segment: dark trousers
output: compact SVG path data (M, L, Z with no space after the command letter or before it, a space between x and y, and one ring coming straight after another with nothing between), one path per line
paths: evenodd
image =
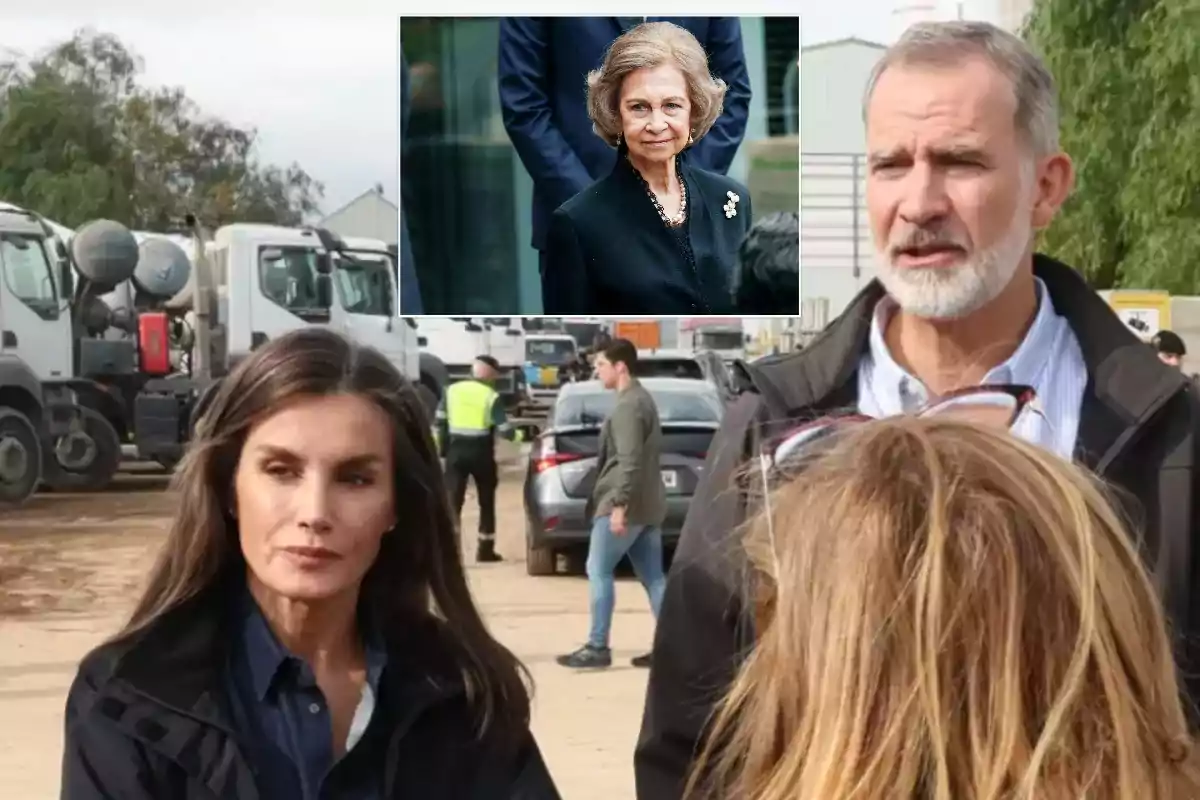
M543 312L545 310L547 302L546 287L546 280L547 258L544 250L538 250L538 262L539 274L542 290Z
M457 521L461 524L461 514L469 478L474 480L480 511L478 531L482 540L493 539L496 529L496 517L495 510L498 473L494 453L491 447L485 448L476 442L459 443L452 439L449 444L446 461L446 478Z

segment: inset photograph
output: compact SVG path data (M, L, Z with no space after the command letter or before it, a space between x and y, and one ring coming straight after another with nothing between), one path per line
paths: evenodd
M402 258L410 258L424 314L598 315L795 315L799 309L799 18L798 17L405 17L400 20Z

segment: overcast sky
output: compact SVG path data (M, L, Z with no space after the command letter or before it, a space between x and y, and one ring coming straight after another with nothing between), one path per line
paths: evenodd
M203 16L187 16L184 8L174 6L170 16L137 16L118 0L106 12L64 11L64 0L49 0L37 17L6 17L0 25L0 49L32 55L68 38L75 29L88 26L115 34L145 61L144 83L181 86L205 110L242 126L259 129L262 160L283 165L296 161L327 187L322 209L327 215L379 182L389 198L396 201L397 155L397 119L396 12L390 3L343 0L336 14L316 14L298 0L246 0L235 5L219 0L205 6ZM804 44L854 36L887 43L895 36L894 7L933 3L942 17L955 17L958 3L953 0L800 0ZM1000 0L963 0L964 16L990 18Z
M180 85L203 110L242 126L258 128L261 160L282 165L297 161L309 174L326 185L322 211L328 214L381 182L386 197L397 201L397 22L394 9L390 14L325 16L242 12L234 16L139 18L95 11L36 18L5 18L0 24L0 47L32 55L69 38L75 29L88 26L116 35L145 61L144 85ZM247 0L246 7L258 8L256 0Z

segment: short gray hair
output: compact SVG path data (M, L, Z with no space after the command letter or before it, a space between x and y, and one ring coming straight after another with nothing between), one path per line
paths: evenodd
M897 42L890 47L874 68L868 81L863 103L864 122L870 100L881 75L891 66L954 66L971 57L982 57L1004 74L1012 84L1017 104L1015 122L1017 130L1037 156L1050 155L1059 151L1059 120L1056 84L1053 77L1041 59L1022 39L990 23L978 21L919 22L908 28Z

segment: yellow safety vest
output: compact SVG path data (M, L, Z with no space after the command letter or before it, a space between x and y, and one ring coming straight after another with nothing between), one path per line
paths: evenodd
M493 405L498 399L499 395L491 386L476 380L465 380L451 384L446 391L446 412L449 434L453 436L483 437L491 434Z

